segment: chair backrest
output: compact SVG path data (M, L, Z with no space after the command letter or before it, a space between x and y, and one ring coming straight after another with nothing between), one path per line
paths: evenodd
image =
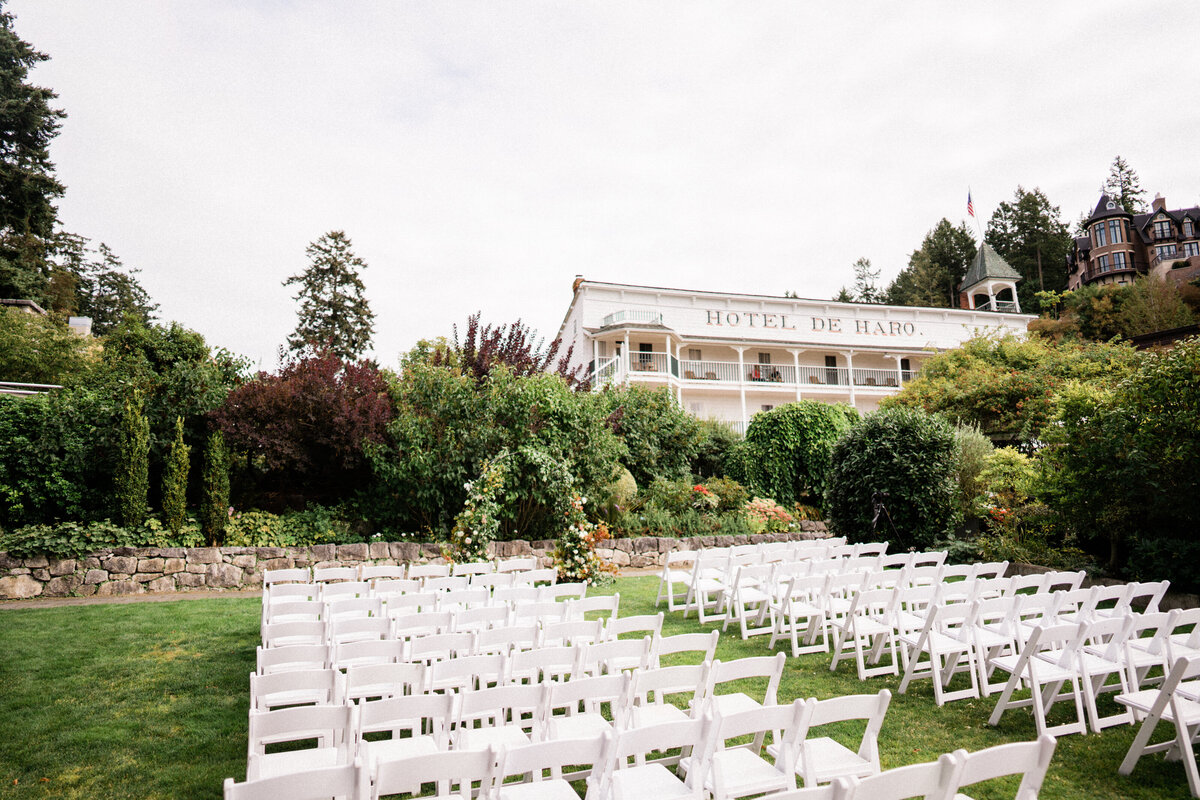
M268 570L263 570L263 585L266 587L276 584L285 583L307 583L311 582L312 578L311 574L307 568L288 568L290 569Z
M1009 561L1001 561L999 562L985 562L977 564L977 568L974 577L984 579L1003 578L1009 565Z
M457 563L452 565L451 576L469 576L491 574L495 572L495 564L489 561Z
M628 672L596 677L577 678L560 682L551 682L546 708L546 722L550 722L555 711L564 711L568 717L581 713L601 713L603 704L609 704L614 726L619 729L625 726L626 713L630 702L632 679Z
M321 584L321 599L327 603L340 599L364 598L373 595L373 589L369 581L348 580L337 582L327 582Z
M660 636L652 642L652 658L655 663L660 663L663 657L681 656L686 653L701 653L701 663L708 664L715 658L715 652L718 644L720 632L717 628L707 633L688 633L669 636Z
M884 556L887 552L888 546L888 542L876 542L872 543L860 543L855 546L854 557L872 556Z
M669 551L664 558L663 569L664 574L671 569L680 565L694 563L697 556L697 551L690 549Z
M884 771L871 776L850 779L850 796L855 800L904 800L908 798L952 798L961 764L952 754L942 754L937 761L909 765Z
M679 665L645 670L634 673L631 691L632 700L636 705L665 704L670 695L684 695L694 697L707 683L710 666L706 663L697 665ZM692 716L698 716L701 705L697 703L692 705Z
M456 631L480 631L505 625L509 618L509 609L504 605L498 606L486 606L469 608L458 611L454 614L454 625Z
M773 656L748 657L731 661L713 660L709 675L709 679L705 694L709 695L714 694L717 686L727 683L752 678L766 678L766 685L762 701L763 706L775 705L779 686L787 656L781 652Z
M485 654L458 657L434 662L429 666L427 686L429 691L472 690L486 688L490 685L499 685L505 682L507 671L505 654Z
M259 759L266 754L266 746L280 743L316 740L317 746L335 748L341 752L340 763L349 763L349 747L356 725L356 707L351 705L312 705L266 711L251 711L249 715L247 780L258 779Z
M429 664L435 661L461 656L471 655L476 652L475 642L477 634L469 632L445 633L414 637L409 641L407 656L410 661Z
M304 600L311 601L320 599L322 585L310 583L275 583L266 587L263 596L264 607L268 607L275 602L286 600Z
M349 700L356 701L366 698L383 698L424 693L426 689L426 666L418 663L386 663L347 667L345 678L345 695Z
M540 628L537 624L514 625L516 624L482 630L475 633L476 639L473 651L478 654L491 653L499 653L508 654L516 651L533 649L539 644Z
M458 612L468 609L481 607L487 605L491 601L490 591L485 587L473 586L468 588L447 590L438 593L437 602L437 609Z
M494 573L477 574L470 576L470 585L473 587L485 588L491 591L498 587L507 587L513 585L513 573L509 572L505 573Z
M514 607L519 604L537 602L538 589L534 586L514 583L513 585L495 587L492 592L493 602L499 604L507 604ZM517 575L522 573L506 573L510 575Z
M538 601L543 602L549 601L576 600L584 599L589 585L585 582L571 582L569 583L556 583L538 588Z
M541 602L531 602L517 603L513 605L512 616L514 623L534 623L542 621L560 621L565 618L568 610L566 604L551 601Z
M406 644L403 640L390 639L369 639L342 643L333 647L331 665L335 668L344 670L356 666L398 663L404 660Z
M682 795L672 793L672 797L702 798L708 795L704 792L705 764L703 751L713 724L712 717L705 715L701 717L621 730L616 734L607 764L597 777L600 797L612 797L611 782L615 771L623 770L631 766L640 767L646 764L674 760L666 758L649 759L650 754L678 750L692 752L692 762L687 774L692 794Z
M406 579L406 566L402 565L364 565L360 567L360 579L366 581L375 581L393 579Z
M1178 654L1190 655L1192 650L1200 649L1200 608L1191 608L1189 609L1177 609L1172 612L1175 616L1172 623L1168 641L1169 651L1173 657ZM1191 632L1186 632L1181 629L1187 629Z
M509 680L515 682L538 684L552 680L564 680L571 675L578 655L578 648L571 646L545 646L534 649L513 652L508 662Z
M952 797L964 787L1003 776L1021 774L1022 779L1014 800L1036 800L1055 750L1056 738L1044 735L1035 741L1000 745L972 753L960 749L953 754L960 763L956 784L947 796Z
M1159 604L1170 586L1170 582L1166 580L1154 582L1141 582L1132 584L1133 588L1126 600L1124 610L1132 610L1144 613L1156 613L1159 609Z
M448 745L448 730L454 719L455 696L451 694L416 694L366 701L359 704L359 721L355 734L357 742L361 743L367 734L390 732L392 738L401 738L406 734L412 737L427 735L432 737L439 750L445 750Z
M611 746L612 733L606 730L595 736L584 738L566 738L537 742L505 749L501 755L496 778L497 783L503 782L506 778L519 775L528 775L535 784L547 778L551 780L563 780L563 767L602 766ZM568 780L572 779L576 773L568 773ZM550 774L544 777L544 771Z
M397 638L418 637L451 632L454 626L454 615L450 612L425 611L421 612L391 616L394 634Z
M394 596L420 593L422 584L419 580L400 577L377 577L372 582L372 594L387 601Z
M1086 571L1080 570L1075 572L1050 572L1045 575L1040 591L1045 592L1068 591L1080 588L1086 576Z
M264 647L273 647L297 644L326 644L326 623L321 620L304 620L292 622L269 623L262 626L262 639Z
M1046 582L1046 574L1042 573L1036 573L1025 575L1015 575L1010 578L1008 593L1014 595L1020 593L1032 593L1040 591Z
M320 600L296 599L283 599L273 600L264 607L263 622L267 624L289 621L318 620L324 619L326 609L324 603Z
M540 647L553 647L595 643L601 640L603 636L603 624L601 620L591 620L576 619L567 621L552 621L541 625Z
M450 573L450 564L410 564L408 568L407 577L411 579L418 579L423 580L429 578L447 577Z
M944 551L929 551L913 553L910 565L914 568L919 568L929 566L939 567L945 563L948 553Z
M495 748L489 747L477 750L451 750L393 759L381 759L375 766L371 783L371 800L375 800L384 795L398 794L410 790L414 783L436 783L437 798L459 797L463 800L472 800L472 783L480 783L479 795L483 797L489 796L494 782L499 754Z
M306 704L341 704L344 694L344 677L341 672L331 669L311 669L279 672L264 675L250 674L250 709L257 711L267 711L281 707Z
M239 783L230 778L225 779L223 790L223 800L273 800L284 797L294 800L326 800L331 797L366 798L369 791L368 781L369 775L359 760L349 764L309 769L303 771Z
M329 639L331 644L336 645L358 641L375 640L385 640L391 638L391 621L385 617L374 616L372 617L347 617L331 619L329 625Z
M576 676L596 676L624 668L645 669L649 666L652 638L648 636L641 639L613 639L590 645L581 645L573 671Z
M511 725L519 727L539 738L549 700L550 684L509 684L502 686L463 692L458 695L457 721L455 727L456 746L469 745L470 731L478 727L492 728Z
M307 644L268 648L260 646L256 647L256 665L258 674L263 675L278 672L301 670L325 669L330 666L330 648L323 644Z
M619 592L612 595L603 595L586 597L578 600L570 601L568 616L573 619L583 619L587 613L599 614L601 617L606 616L610 619L618 616L620 597Z
M779 749L776 759L776 768L789 774L794 770L795 754L793 747L798 736L808 728L808 719L816 702L810 699L796 699L793 703L784 705L773 705L736 712L714 718L714 734L710 739L709 755L716 749L724 749L729 740L755 735L756 746L750 749L760 747L765 738L755 734L782 731L782 741L775 742Z
M664 616L663 612L655 614L638 615L611 618L605 626L605 639L615 639L624 634L634 633L658 637L661 633Z
M553 568L543 568L539 569L533 569L514 573L514 584L533 585L541 583L553 584L557 582L557 570Z
M460 590L464 590L469 587L470 581L469 576L433 576L425 578L423 582L423 590L433 592L446 592Z
M326 600L327 616L331 621L340 617L380 617L382 613L382 601L379 597L359 596L335 598Z
M858 750L858 756L879 768L878 737L890 702L891 692L885 689L874 695L851 695L832 698L815 702L807 721L808 731L815 727L842 721L857 720L867 720L864 734Z
M321 583L337 581L358 581L358 567L344 566L346 567L313 567L313 581L317 583Z
M498 573L521 572L536 569L538 565L538 559L534 557L526 558L513 558L500 561L496 564L496 570Z

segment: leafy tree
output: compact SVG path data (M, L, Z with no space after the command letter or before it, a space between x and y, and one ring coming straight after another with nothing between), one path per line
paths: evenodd
M841 438L833 448L825 496L828 520L836 532L854 541L890 540L894 550L930 547L953 530L960 518L956 477L958 448L954 428L938 416L929 415L919 409L891 408L868 413ZM879 518L878 527L873 527L876 497L882 500L888 514Z
M148 512L149 470L149 426L143 411L143 400L139 390L133 389L125 399L119 434L118 465L116 475L116 499L118 515L124 526L133 527L141 525L145 520Z
M742 439L741 435L736 432L728 425L718 420L709 419L700 421L700 437L690 469L694 475L704 478L715 478L729 474L732 462L731 452Z
M884 299L884 292L876 285L880 275L880 270L872 267L870 260L864 257L858 259L852 266L855 278L854 287L852 291L842 288L834 300L840 302L871 303L881 303Z
M976 254L975 240L965 222L956 227L944 218L924 237L920 248L911 255L908 265L889 286L885 293L886 302L897 305L936 307L957 307L959 286Z
M1050 309L1052 318L1036 320L1029 329L1050 338L1080 338L1093 341L1107 341L1115 338L1129 338L1142 334L1189 325L1195 322L1196 314L1185 301L1183 292L1172 283L1152 276L1142 276L1130 284L1089 285L1051 297L1049 292L1043 299L1043 307Z
M1056 343L1039 338L1021 339L1006 337L975 337L956 349L937 354L924 364L919 375L898 394L881 402L882 406L919 407L930 413L939 412L956 424L977 424L984 434L995 441L1035 443L1054 414L1054 394L1072 380L1112 386L1132 371L1140 355L1127 345L1067 341Z
M974 516L976 502L983 489L984 484L980 476L984 469L987 457L995 450L990 440L982 434L977 425L957 425L955 430L958 447L956 481L959 489L958 498L960 509L965 517Z
M182 528L186 514L186 498L188 479L190 449L184 440L184 426L182 417L176 417L175 435L163 475L162 504L164 525L174 534L178 534Z
M1053 206L1041 189L1027 191L1019 185L1012 201L1000 203L989 222L985 236L986 241L1025 278L1018 285L1018 294L1021 307L1026 310L1038 310L1036 293L1043 290L1060 291L1067 287L1066 257L1072 245L1072 238L1057 206Z
M689 478L691 464L701 442L700 422L681 407L669 390L632 386L606 388L599 396L600 405L606 411L612 429L625 445L626 454L621 461L641 487L648 485L656 478L675 480Z
M223 435L219 430L214 430L208 436L204 449L199 513L201 528L209 543L215 546L222 542L229 517L230 478L229 473L229 459Z
M850 406L806 400L788 403L755 415L747 431L739 478L755 495L772 498L786 506L800 501L810 505L820 503L825 490L830 454L835 443L858 419L858 412Z
M88 341L76 334L55 316L30 314L7 308L0 308L0 380L19 382L56 384L84 370L92 358Z
M381 444L393 412L386 382L374 364L364 361L347 363L328 350L286 363L277 374L259 373L254 379L232 390L212 416L222 432L231 451L246 459L246 470L264 492L284 498L287 504L302 505L303 499L327 499L349 496L367 480L368 470L363 451L364 442Z
M482 385L495 366L504 365L515 376L529 376L551 371L563 378L571 388L586 392L591 385L579 376L583 368L579 366L572 369L569 365L573 354L573 344L560 356L561 340L556 338L547 346L535 331L519 320L513 323L495 326L488 324L480 328L481 311L469 317L466 331L462 343L458 339L458 328L454 326L454 343L449 347L443 338L431 343L421 342L418 347L427 346L430 363L458 370L473 377L477 384Z
M1145 190L1140 187L1140 181L1137 174L1119 154L1114 158L1109 175L1101 189L1102 192L1117 201L1126 213L1135 214L1144 213L1146 209L1144 201Z
M92 333L98 337L114 331L123 321L130 320L146 325L152 321L159 306L153 302L137 277L140 270L126 266L106 244L101 243L93 256L86 248L86 240L76 236L65 235L59 239L62 243L64 266L54 272L51 287L72 285L74 289L74 300L60 299L56 302L63 304L70 303L70 307L78 314L92 318Z
M300 286L295 298L300 304L297 328L287 339L290 352L301 353L309 349L328 350L342 360L357 360L370 347L374 316L364 296L365 287L359 274L368 265L353 253L351 240L342 231L331 231L309 245L305 251L310 263L303 273L289 277L283 284Z
M49 58L18 36L13 27L14 17L0 5L0 166L0 297L13 297L44 301L48 287L49 271L46 261L47 245L58 218L54 201L63 194L64 188L54 175L54 166L49 158L49 144L57 134L65 114L51 105L56 96L53 91L28 84L29 69Z
M1183 300L1180 292L1172 282L1152 276L1142 276L1128 287L1128 296L1121 312L1123 332L1127 337L1190 325L1196 321L1196 317Z

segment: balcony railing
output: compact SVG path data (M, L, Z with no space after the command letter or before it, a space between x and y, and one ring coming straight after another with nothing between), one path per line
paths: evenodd
M990 301L981 305L976 306L975 310L980 311L993 311L1001 313L1018 313L1016 301L997 300L995 301Z
M662 324L662 314L658 312L634 310L623 310L611 313L602 318L602 325L604 327L622 322L641 322L653 324Z
M896 388L914 378L918 372L911 370L900 371L893 369L835 367L780 365L715 361L676 360L673 356L659 352L635 352L601 361L592 382L596 387L625 380L680 378L686 385L697 385L709 382L728 385L745 384L754 388L787 387L818 387L822 386L849 387L852 377L855 387Z

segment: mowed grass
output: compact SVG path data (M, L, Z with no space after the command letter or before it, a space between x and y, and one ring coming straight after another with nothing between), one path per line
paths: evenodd
M235 598L171 602L0 610L0 798L219 798L224 777L244 778L249 674L253 669L261 605L258 599ZM898 695L899 678L856 679L852 659L831 674L828 655L816 654L788 660L780 690L780 701L892 690L893 698L879 741L884 768L931 760L958 747L970 750L1035 738L1034 724L1029 709L1009 711L996 729L986 725L996 698L934 706L929 680L916 682L905 696ZM1182 764L1145 756L1131 777L1118 776L1117 769L1137 729L1126 726L1095 734L1061 737L1042 798L1189 798ZM630 577L593 593L621 592L621 616L653 612L657 577ZM717 657L724 660L769 654L766 636L742 642L733 626L722 638ZM1009 779L972 792L977 799L1013 797L1015 783ZM665 635L699 630L694 615L686 621L678 613L666 616ZM849 742L861 733L861 726L846 726L835 734ZM1156 739L1164 739L1171 729L1164 725Z

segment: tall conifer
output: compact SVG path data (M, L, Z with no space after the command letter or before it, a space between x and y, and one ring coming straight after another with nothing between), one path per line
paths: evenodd
M299 303L297 328L288 338L288 349L295 354L309 350L328 350L344 360L357 360L369 348L373 331L373 315L364 296L365 287L359 274L368 265L354 254L350 240L343 231L331 231L309 245L306 251L310 264L305 271L284 281L284 286L297 285L299 289L295 298Z

